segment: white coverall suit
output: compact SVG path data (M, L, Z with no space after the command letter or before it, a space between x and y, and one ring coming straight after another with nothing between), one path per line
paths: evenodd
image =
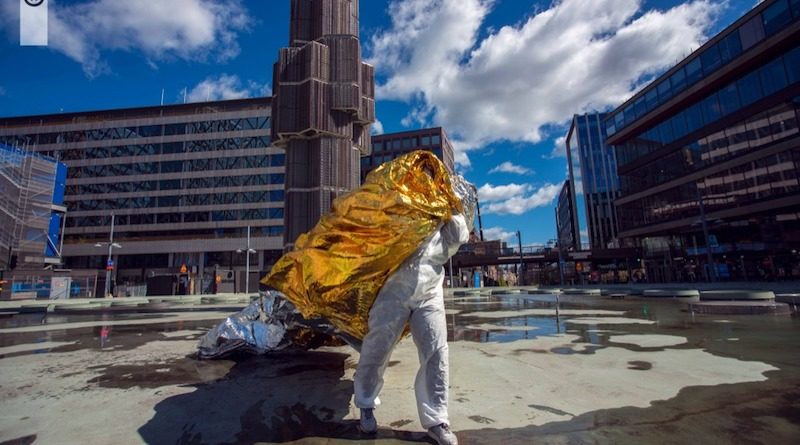
M469 231L463 215L455 215L432 235L385 283L381 289L369 313L368 332L363 341L361 353L354 380L355 403L358 408L367 409L377 407L380 403L378 396L384 383L383 375L394 347L403 331L406 322L410 321L411 332L419 355L420 367L415 380L415 390L419 416L422 426L426 429L448 422L448 357L447 330L443 296L444 264L469 238Z

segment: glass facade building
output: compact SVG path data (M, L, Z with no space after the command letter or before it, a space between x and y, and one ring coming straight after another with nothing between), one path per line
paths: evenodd
M607 116L603 113L593 113L574 116L566 139L567 149L568 171L571 187L573 215L573 224L578 234L576 250L594 250L616 247L617 223L613 201L619 196L619 180L617 174L617 162L615 153L612 148L605 144L606 136L604 120Z
M114 250L115 283L143 283L150 275L173 273L185 266L191 278L193 293L207 292L214 281L215 268L243 275L235 282L242 283L246 257L235 250L247 250L247 229L251 227L251 248L258 252L251 257L251 288L256 289L257 279L280 254L283 245L285 152L271 145L270 130L271 98L238 100L24 117L0 118L0 142L29 148L37 153L58 159L68 166L64 202L68 209L63 255L68 268L105 270L107 250L95 246L109 239L112 213L115 217L114 238L122 247Z
M574 223L575 217L573 206L573 195L572 186L570 180L566 180L563 185L558 198L556 210L556 214L557 236L558 246L566 251L571 250L578 250L577 240L581 238Z
M372 153L361 158L361 182L363 183L368 173L385 162L416 150L427 150L432 152L440 159L451 174L455 173L455 165L453 148L443 128L438 127L434 128L395 133L372 136Z
M698 266L710 278L740 279L799 276L797 250L800 243L800 188L797 180L800 169L800 136L797 131L800 108L800 1L772 0L760 4L610 114L605 121L609 143L616 149L622 195L616 202L621 237L643 248L657 279L679 279Z

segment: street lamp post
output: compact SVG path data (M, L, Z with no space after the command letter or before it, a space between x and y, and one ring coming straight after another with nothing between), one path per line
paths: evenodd
M256 253L256 251L250 248L251 228L249 225L247 228L247 234L246 257L246 284L245 293L249 293L249 285L250 263L250 253ZM245 250L237 249L236 253L241 253L245 252Z
M94 247L101 247L105 244L109 245L108 246L108 252L106 268L106 272L105 289L104 296L108 296L111 291L111 278L113 267L113 248L119 248L123 247L119 244L114 242L115 215L112 212L111 217L111 228L109 238L109 243L96 243Z
M524 263L522 246L521 239L521 234L520 230L517 230L516 233L518 240L519 250L520 262L520 266L518 276L518 286L524 285L523 284L523 267Z

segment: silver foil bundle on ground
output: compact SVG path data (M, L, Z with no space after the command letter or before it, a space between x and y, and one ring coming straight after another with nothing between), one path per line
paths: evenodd
M203 359L219 359L236 352L242 352L259 355L281 350L290 347L308 348L315 344L327 344L320 336L341 340L359 350L361 342L337 330L334 326L322 319L310 320L304 319L294 306L279 292L270 290L260 293L259 298L241 311L228 317L222 322L203 336L198 345L198 358Z

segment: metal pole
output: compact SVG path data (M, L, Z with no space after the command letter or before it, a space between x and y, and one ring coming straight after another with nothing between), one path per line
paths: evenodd
M247 233L247 239L246 262L246 286L245 293L249 293L249 277L250 259L249 261L250 255L250 232L251 228L248 224Z
M517 234L519 246L520 263L520 267L518 277L518 286L524 285L523 284L523 266L524 264L522 247L521 238L521 234L519 230L517 230Z
M112 212L111 217L111 224L110 237L108 249L108 257L107 262L106 273L105 290L104 297L106 297L110 294L111 288L111 278L112 272L110 264L112 260L113 240L115 216Z
M452 255L449 259L449 265L450 283L450 287L451 289L454 288L453 266L453 262Z
M713 259L709 237L709 232L705 212L704 204L702 196L700 192L700 188L696 186L697 196L699 206L702 228L706 242L707 252L708 271L709 281L713 282L716 281L716 268L713 263Z

